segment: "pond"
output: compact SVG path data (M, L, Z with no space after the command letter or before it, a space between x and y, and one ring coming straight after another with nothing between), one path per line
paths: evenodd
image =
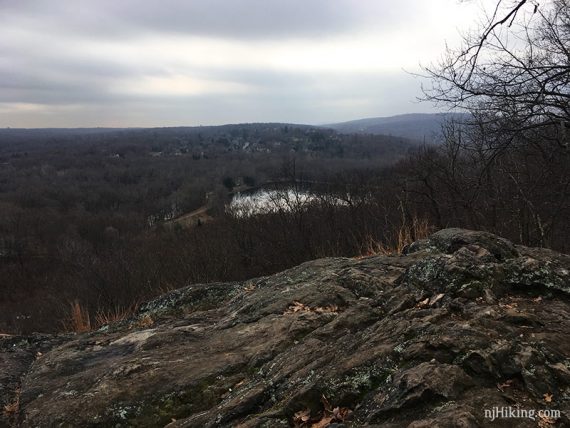
M318 201L325 201L339 205L347 205L344 200L326 195L320 194L306 190L297 190L290 188L278 190L270 189L260 189L253 192L244 192L234 194L230 203L226 208L227 212L238 217L246 217L261 214L265 214L283 211L291 211L294 209L305 208Z

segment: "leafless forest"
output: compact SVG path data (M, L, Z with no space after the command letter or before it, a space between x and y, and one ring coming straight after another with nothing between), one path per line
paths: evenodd
M48 332L79 328L69 323L80 318L86 329L125 315L143 300L190 283L237 280L270 274L312 259L328 256L360 257L375 252L401 251L406 244L434 229L453 226L491 231L524 245L548 247L563 252L570 252L570 161L570 8L566 0L554 0L537 5L530 1L514 2L512 8L498 11L479 32L468 37L457 51L449 50L441 62L425 68L424 99L463 114L445 123L438 144L426 144L394 137L362 134L341 134L326 128L284 124L256 124L213 127L139 129L27 130L0 130L0 333ZM225 209L235 191L267 187L292 189L295 195L307 190L319 196L308 202L283 192L285 208L254 216L237 216ZM206 206L208 219L186 227L171 220Z

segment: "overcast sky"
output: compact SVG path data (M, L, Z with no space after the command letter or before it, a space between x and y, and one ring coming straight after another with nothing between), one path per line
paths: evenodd
M457 44L458 32L473 25L480 6L478 2L464 3L458 0L69 0L0 0L0 126L23 127L152 126L197 125L266 121L306 123L323 123L412 112L432 112L433 106L415 101L420 94L420 80L407 72L417 72L420 65L436 61L448 43Z

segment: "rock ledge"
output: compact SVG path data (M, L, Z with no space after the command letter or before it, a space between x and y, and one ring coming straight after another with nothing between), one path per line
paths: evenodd
M7 408L0 420L0 426L48 427L57 426L105 427L142 426L194 427L223 426L261 427L296 426L469 427L489 426L484 410L499 407L561 410L561 418L497 419L492 426L551 427L569 425L570 407L570 257L544 249L522 248L492 234L447 228L411 245L403 256L375 256L359 259L331 258L312 261L275 275L243 282L191 285L143 305L134 318L87 334L54 336L0 337L0 399Z

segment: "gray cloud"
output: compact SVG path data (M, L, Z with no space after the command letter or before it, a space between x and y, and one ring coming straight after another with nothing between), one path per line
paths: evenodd
M142 32L177 33L227 38L301 38L324 37L353 30L357 26L372 26L389 27L406 17L414 2L410 0L400 0L399 4L370 0L188 0L143 1L139 0L60 0L56 1L42 0L28 0L23 2L9 1L2 2L3 16L0 20L6 24L21 23L52 32L72 31L95 37L111 37L136 35Z
M394 45L409 37L410 29L421 26L426 8L425 0L382 1L378 0L176 0L147 1L141 0L32 0L20 1L0 0L0 126L150 126L208 124L248 121L279 121L323 123L360 117L426 110L430 107L413 104L420 84L394 66L375 70L378 63L397 63L401 58L385 57L379 62L375 43L360 34L372 34L380 43L385 35ZM205 48L194 50L195 44L204 43ZM392 55L405 55L397 47ZM375 66L366 71L368 60ZM362 50L354 59L351 52ZM344 45L336 49L340 39Z

